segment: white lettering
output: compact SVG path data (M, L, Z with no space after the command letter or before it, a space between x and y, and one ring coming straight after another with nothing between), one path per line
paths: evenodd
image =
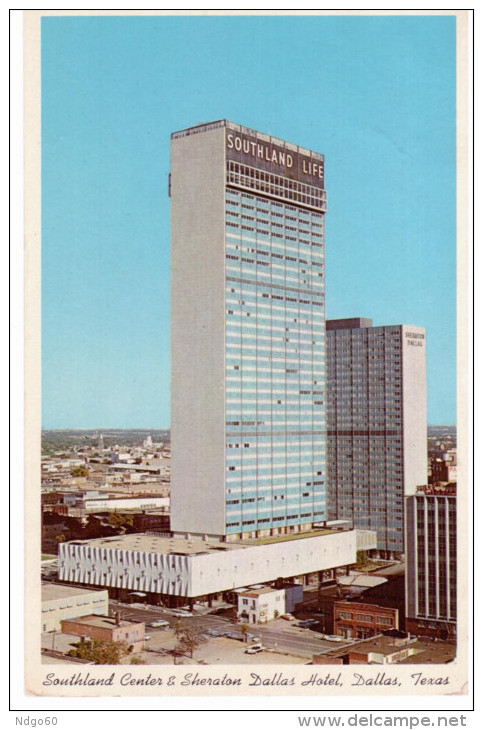
M235 140L235 148L237 151L241 151L242 147L242 142L240 137L236 137Z
M228 134L227 137L227 146L229 149L233 149L233 136L232 134Z

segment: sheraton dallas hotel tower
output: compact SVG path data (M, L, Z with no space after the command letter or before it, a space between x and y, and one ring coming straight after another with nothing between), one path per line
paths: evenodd
M170 190L172 202L172 432L171 521L173 533L179 536L216 538L226 541L305 532L327 519L325 450L325 217L324 160L322 155L224 120L173 133Z

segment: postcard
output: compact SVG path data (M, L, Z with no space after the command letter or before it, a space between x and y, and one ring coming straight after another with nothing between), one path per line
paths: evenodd
M470 525L472 495L468 456L468 215L469 29L472 11L160 11L28 10L24 12L26 493L25 698L54 704L70 698L80 710L102 697L112 709L135 700L152 709L213 708L310 707L343 713L345 723L360 724L352 709L394 711L438 709L442 712L471 708Z

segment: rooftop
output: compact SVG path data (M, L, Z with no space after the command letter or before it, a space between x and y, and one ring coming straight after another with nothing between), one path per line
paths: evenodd
M326 529L300 533L232 542L222 542L215 540L190 539L175 537L167 537L138 533L84 540L74 540L67 544L80 545L86 545L92 547L102 547L123 550L135 550L143 552L154 552L164 554L172 554L193 555L213 553L223 551L239 550L254 546L285 542L297 539L307 539L336 533L339 531Z
M106 592L106 589L102 590L98 590L89 588L79 588L66 585L47 582L42 582L41 587L41 597L42 601L52 600L78 596L89 594Z
M441 664L450 662L455 658L456 646L453 642L434 642L430 640L413 637L406 641L396 638L392 635L379 635L369 639L357 641L352 644L324 653L321 657L338 658L352 654L378 654L384 656L395 654L406 648L410 649L410 655L396 662L400 664L421 664L432 663Z
M238 132L249 135L266 142L275 144L299 153L307 155L320 160L324 160L324 156L321 154L300 146L258 131L224 119L213 121L214 122L203 123L175 132L171 133L171 139L177 139L209 131L217 128L226 127Z
M76 623L98 628L110 629L114 629L117 627L126 627L136 625L144 622L135 622L122 619L119 620L119 624L116 624L116 619L112 617L97 615L90 615L72 619L67 619Z

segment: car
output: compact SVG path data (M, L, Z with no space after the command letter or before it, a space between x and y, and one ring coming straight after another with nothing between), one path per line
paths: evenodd
M191 617L192 615L189 611L183 610L173 610L172 613L174 616L181 617Z
M151 640L151 636L149 635L145 635L144 637L144 641L148 641Z
M209 636L220 636L220 634L219 632L215 630L210 628L211 629L207 629L204 633Z
M168 621L162 620L156 620L148 625L152 628L169 628L170 625Z
M224 635L228 638L230 638L236 640L242 640L243 637L242 637L241 633L228 632Z
M253 646L255 647L251 647L245 650L245 653L251 655L259 653L263 651L264 649L264 647L260 646Z
M295 620L295 618L292 614L288 613L282 615L281 618L287 621L291 621Z

